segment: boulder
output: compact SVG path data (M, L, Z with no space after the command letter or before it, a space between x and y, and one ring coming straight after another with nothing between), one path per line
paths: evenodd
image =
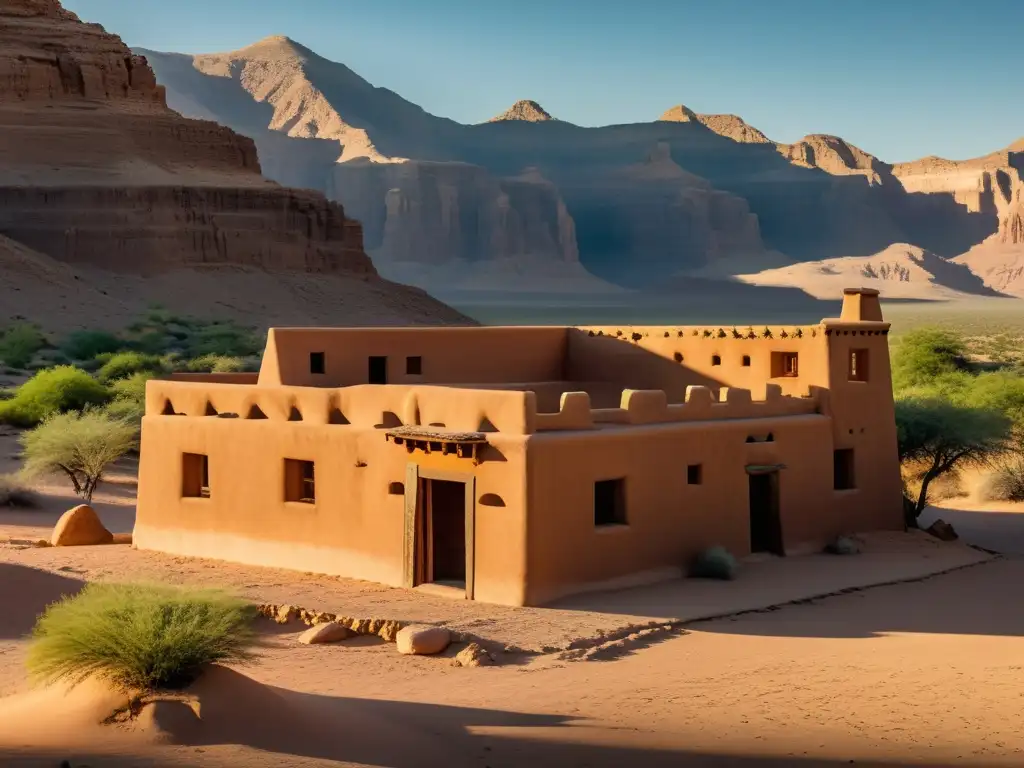
M298 618L300 610L293 606L285 604L276 607L274 619L278 624L286 624L293 620Z
M940 540L948 542L958 540L958 535L952 525L938 518L930 527L926 529L926 532Z
M298 639L299 643L306 644L322 644L338 642L355 636L355 633L348 627L343 624L336 622L330 622L316 624L303 632Z
M114 538L110 531L105 528L94 510L88 505L83 504L65 512L58 521L53 531L50 542L52 546L85 546L111 544Z
M413 625L401 629L396 636L396 643L398 651L403 654L412 655L430 655L439 653L445 650L451 642L451 633L446 628L421 625Z
M483 647L476 643L470 643L457 654L453 660L453 665L461 667L472 667L489 666L494 664L494 660L488 652Z

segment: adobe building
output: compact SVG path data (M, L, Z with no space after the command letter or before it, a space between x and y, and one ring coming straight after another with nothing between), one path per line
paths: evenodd
M627 586L680 576L693 555L719 544L741 557L756 552L787 554L817 549L839 533L904 527L887 336L877 291L846 290L841 317L802 327L505 327L270 330L259 374L223 374L148 382L134 544L142 549L343 576L511 605L540 605L574 593Z

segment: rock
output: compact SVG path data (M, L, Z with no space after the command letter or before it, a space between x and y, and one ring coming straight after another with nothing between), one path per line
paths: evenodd
M396 638L396 643L399 653L410 655L430 655L440 653L447 648L451 640L451 634L446 628L422 625L413 625L405 627L398 632Z
M826 546L825 551L831 554L844 555L860 554L862 550L861 544L858 540L848 536L839 536Z
M299 636L298 641L303 644L321 644L338 642L355 636L355 634L349 627L337 622L329 622L316 624L304 632Z
M378 631L378 636L386 642L395 642L398 634L403 627L402 623L397 621L385 621Z
M494 658L482 647L476 643L470 643L457 654L453 660L453 666L470 667L490 666L494 664Z
M948 542L957 540L959 537L952 525L938 518L928 529L927 527L926 532L939 539Z
M282 624L286 624L293 620L298 618L299 614L299 610L293 606L284 604L276 607L274 618L277 623Z
M64 513L57 523L52 534L50 542L52 546L86 546L110 544L113 540L113 535L103 525L95 511L89 505L79 505Z

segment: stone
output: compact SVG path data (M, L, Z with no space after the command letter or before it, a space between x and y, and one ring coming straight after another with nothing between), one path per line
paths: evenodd
M110 531L105 528L93 508L85 504L79 505L64 513L55 526L49 543L55 547L105 545L113 542L113 536Z
M457 654L453 660L453 665L461 667L471 667L490 666L494 664L494 659L483 647L476 643L470 643Z
M286 624L293 620L298 618L299 611L296 607L289 605L281 605L276 607L274 618L277 623L282 624Z
M355 636L354 632L348 627L338 622L316 623L300 635L298 642L304 644L321 644L338 642Z
M413 625L402 628L396 635L396 643L399 653L410 655L432 655L444 651L451 642L451 632L445 628L423 625Z
M385 621L377 632L378 636L386 642L395 642L398 634L403 627L401 622L389 620L390 621Z
M940 519L939 519L926 529L927 533L943 541L949 542L957 540L959 537L952 525Z

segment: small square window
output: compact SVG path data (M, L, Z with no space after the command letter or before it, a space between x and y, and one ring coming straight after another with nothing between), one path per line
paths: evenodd
M285 501L313 504L316 502L315 485L315 466L313 461L285 459Z
M208 456L202 454L184 453L182 464L182 497L189 498L210 498L209 465Z
M625 479L618 479L597 481L594 486L594 526L627 525L625 489Z
M693 464L687 466L687 485L698 485L702 484L702 464Z
M406 359L406 375L422 375L422 358L419 356L408 356Z
M721 357L718 355L714 355L712 358L712 366L720 366L721 364Z
M868 364L868 350L864 349L857 349L850 352L848 379L850 381L864 382L868 381L868 375L869 371Z
M744 355L742 358L742 366L745 367L750 367L751 365L751 357L748 355Z
M310 352L310 374L320 375L325 374L325 352Z
M851 490L856 488L855 479L854 453L853 449L839 449L834 451L834 490Z
M772 355L772 378L791 377L798 377L799 373L798 353L790 352L774 352Z

